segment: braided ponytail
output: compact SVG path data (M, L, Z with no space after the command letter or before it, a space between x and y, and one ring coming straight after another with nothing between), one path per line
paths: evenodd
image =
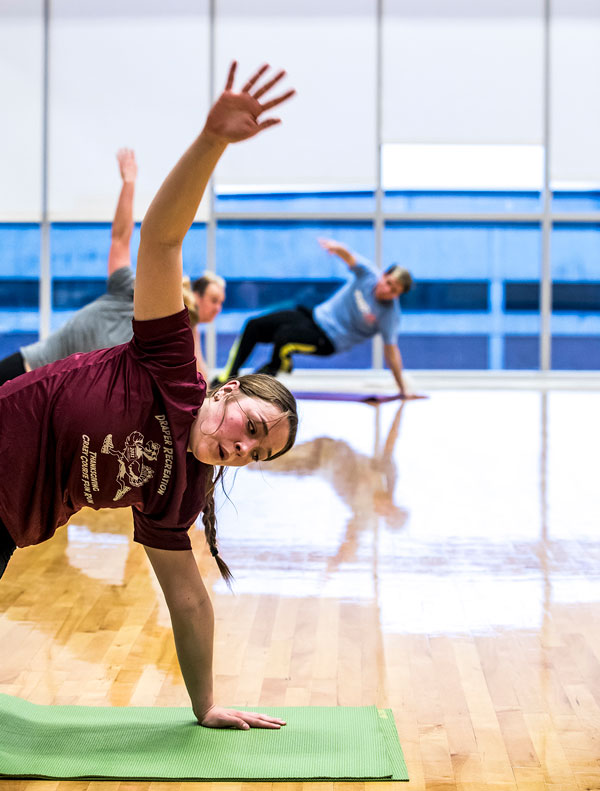
M223 466L212 480L207 490L204 508L202 518L205 533L205 537L211 553L215 560L221 575L230 589L233 576L228 566L220 557L217 542L216 518L215 509L214 494L216 485L223 477L225 470ZM211 469L214 475L214 467Z
M284 447L269 459L273 460L286 453L294 445L298 423L297 407L294 397L290 391L273 377L262 374L250 374L238 378L240 391L245 395L278 405L283 417L287 418L289 426L289 432L288 439ZM216 485L223 477L226 467L221 467L218 473L214 476L214 467L211 466L209 475L213 476L206 492L202 519L207 543L222 576L230 589L233 576L228 566L221 558L218 551L214 494ZM211 396L219 389L220 385L211 389L207 393L207 397Z

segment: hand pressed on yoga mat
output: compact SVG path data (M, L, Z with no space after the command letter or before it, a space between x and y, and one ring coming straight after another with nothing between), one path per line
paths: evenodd
M217 706L211 706L199 723L205 727L218 728L229 728L246 730L252 727L256 728L279 729L282 725L286 725L285 721L278 718L274 718L264 714L222 708Z

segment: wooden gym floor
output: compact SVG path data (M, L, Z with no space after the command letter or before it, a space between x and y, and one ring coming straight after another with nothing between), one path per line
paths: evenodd
M372 407L353 403L301 402L302 423L296 450L280 460L229 476L232 504L224 500L219 514L222 553L236 575L235 596L220 582L200 529L193 531L196 554L214 601L216 616L216 695L219 703L243 705L379 705L393 708L411 779L406 791L437 790L567 791L600 788L600 503L598 394L593 392L435 392L428 401ZM17 551L0 585L0 691L45 704L134 705L188 705L176 660L166 607L141 547L132 544L130 516L126 510L81 513L46 545ZM214 785L214 791L259 791L271 784L127 783L0 780L1 791L142 791L189 791ZM390 791L391 783L279 784L273 791Z

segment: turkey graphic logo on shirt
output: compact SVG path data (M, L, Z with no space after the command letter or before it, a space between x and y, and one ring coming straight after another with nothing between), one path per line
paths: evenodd
M144 459L148 461L156 461L161 446L153 441L148 441L144 446L144 436L138 431L134 431L126 437L124 448L120 451L114 448L112 434L108 434L103 441L101 452L115 456L118 460L118 473L116 478L119 488L112 501L118 501L133 487L141 487L153 477L154 473L153 469L144 463ZM127 478L129 485L125 482Z

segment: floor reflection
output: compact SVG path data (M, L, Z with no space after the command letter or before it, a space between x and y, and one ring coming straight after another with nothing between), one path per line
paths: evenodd
M436 393L429 401L374 407L363 405L306 403L297 446L279 461L238 471L229 501L222 496L218 514L222 553L236 575L236 593L241 596L325 597L375 606L385 632L424 634L478 632L505 628L538 629L555 606L600 602L600 546L589 525L597 523L599 496L596 454L600 438L594 393ZM96 512L84 510L48 544L17 553L2 584L0 603L11 619L40 624L50 632L59 614L76 602L81 611L77 628L90 617L90 629L112 622L110 612L118 612L117 627L127 622L126 607L147 611L147 625L165 637L169 634L168 612L140 547L131 543L131 517L127 510ZM229 596L205 550L201 526L191 532L208 585L225 601ZM26 591L10 587L29 566L29 557L39 557L39 571ZM58 644L70 643L75 616L56 636ZM103 617L92 615L101 602Z
M329 596L356 601L377 601L385 631L414 633L475 632L505 628L533 629L541 627L552 603L600 602L600 548L588 535L589 507L597 501L597 489L577 487L577 480L589 480L595 463L592 453L569 454L569 472L559 481L551 471L564 468L562 453L576 442L567 429L575 407L590 436L589 448L597 447L599 433L595 413L596 394L542 394L533 392L487 393L437 393L427 403L371 410L371 431L365 431L364 415L359 443L348 411L347 438L303 435L292 453L259 470L241 470L232 495L241 512L236 515L226 503L221 510L221 532L241 589L290 596ZM309 431L317 429L319 404L307 405ZM567 519L561 510L568 491L578 491ZM344 420L338 413L335 425L336 433ZM362 449L370 442L373 451L369 456Z
M359 532L373 529L373 519L378 516L384 517L386 524L393 529L402 527L405 523L409 512L394 502L397 474L394 452L399 433L401 417L405 404L401 404L397 409L383 446L379 448L379 406L375 407L376 429L375 448L371 456L358 452L346 441L323 436L296 445L288 454L275 460L268 468L269 477L285 474L299 476L318 476L327 482L335 493L347 506L352 514L346 525L346 534L331 566L352 560L356 555Z

